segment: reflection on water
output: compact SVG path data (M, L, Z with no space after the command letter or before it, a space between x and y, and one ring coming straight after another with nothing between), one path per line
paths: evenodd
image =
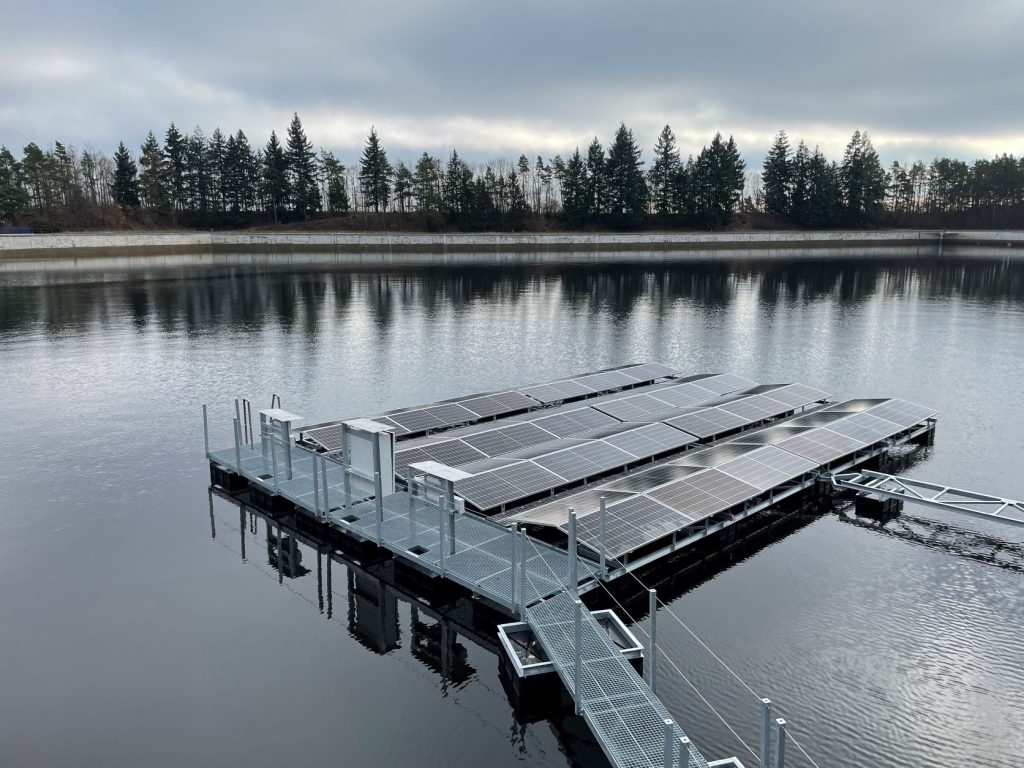
M660 360L688 371L732 371L763 382L802 380L843 397L897 395L941 409L936 443L907 472L918 478L1024 498L1024 415L1016 397L1024 380L1024 263L874 260L864 264L829 262L356 270L333 268L187 267L0 273L0 372L5 408L0 440L0 665L0 762L20 765L272 766L317 761L372 765L600 766L586 728L573 717L528 724L517 718L499 679L492 617L466 598L413 592L391 565L349 551L333 553L286 520L268 519L214 498L210 517L199 405L210 402L215 442L230 443L230 399L252 395L261 407L278 391L285 407L315 420L367 413L643 360ZM674 620L678 615L758 693L769 696L821 766L904 765L1017 767L1024 747L1024 603L1021 599L1020 532L931 510L910 510L886 524L813 511L732 546L712 562L681 563L660 582L675 615L659 616L659 638L690 682L663 666L659 692L708 755L749 755L739 741L757 742L757 701ZM693 691L691 682L729 722L735 736ZM626 596L626 608L643 623L644 604ZM809 766L792 750L786 764Z

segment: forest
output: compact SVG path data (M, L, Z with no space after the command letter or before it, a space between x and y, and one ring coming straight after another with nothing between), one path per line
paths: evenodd
M0 144L0 231L110 229L288 227L366 230L390 229L438 231L609 229L613 230L767 228L1024 227L1024 159L1005 154L972 162L950 158L884 167L867 132L855 131L840 160L826 158L822 151L779 131L759 169L747 169L733 138L716 134L697 154L683 159L670 126L657 136L649 166L632 131L623 122L604 146L596 137L587 147L548 159L527 157L484 164L469 163L455 150L445 159L424 152L412 165L390 159L379 134L371 127L359 160L347 165L326 148L316 152L296 113L281 138L273 131L265 144L254 146L242 130L226 134L216 128L208 137L199 126L187 134L171 123L160 139L151 131L136 152L121 142L112 156L90 147L79 150L60 141L45 149L32 142L17 155Z

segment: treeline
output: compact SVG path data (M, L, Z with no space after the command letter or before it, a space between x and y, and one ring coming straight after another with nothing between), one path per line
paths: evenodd
M739 216L752 226L847 227L925 224L924 218L984 217L974 225L1011 226L1024 224L1024 161L1008 156L968 163L949 159L884 169L867 133L855 132L840 162L830 161L801 141L794 151L784 131L777 136L759 172L748 172L733 139L717 135L696 155L683 160L669 125L659 133L648 169L632 131L621 123L606 148L597 139L568 155L471 166L454 150L446 160L424 153L413 163L391 162L377 132L371 128L359 161L347 166L328 150L315 151L296 113L282 139L274 131L263 145L254 146L242 130L226 135L218 128L209 137L198 127L186 135L172 123L159 139L152 131L135 153L122 142L111 158L89 147L81 152L59 141L46 150L31 142L19 158L0 145L0 224L60 228L104 226L165 226L223 228L275 223L349 220L356 227L399 226L408 228L478 230L562 227L581 228L726 227Z

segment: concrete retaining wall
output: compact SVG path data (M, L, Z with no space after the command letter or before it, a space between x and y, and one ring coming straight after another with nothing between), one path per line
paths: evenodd
M894 231L585 234L497 234L277 233L197 232L151 234L117 233L0 236L0 262L18 260L37 262L122 259L168 264L185 260L215 263L327 263L361 265L402 265L484 263L585 263L589 262L766 259L832 256L881 257L916 257L959 256L1005 256L1008 246L1017 258L1024 246L1024 232L902 230Z

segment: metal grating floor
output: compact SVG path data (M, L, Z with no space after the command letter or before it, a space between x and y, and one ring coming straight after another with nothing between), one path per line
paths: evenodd
M437 505L423 497L402 491L384 498L379 543L377 506L372 499L349 498L344 491L344 466L328 457L327 463L329 510L325 519L334 526L364 539L376 542L401 557L460 584L516 613L523 600L528 605L560 591L568 585L568 552L521 534L517 544L514 530L471 513L454 515L454 538L446 531L444 538L445 550L443 558L440 531L446 516ZM308 514L315 516L312 452L298 445L292 445L292 480L284 479L284 458L279 446L277 458L278 482L274 483L273 456L265 464L259 445L252 447L242 445L240 473L257 486L286 498ZM210 452L209 458L227 467L236 468L235 448ZM596 576L596 566L583 558L577 559L577 578L581 582Z
M576 607L570 593L563 591L529 608L527 616L530 625L569 692L580 702L583 714L611 763L622 768L660 768L664 767L665 720L671 718L670 713L626 659L586 608L580 611L581 636L580 643L581 657L579 691L576 690L576 644L575 627ZM678 740L686 735L676 723L673 747L676 754L671 764L677 768L707 768L707 762L691 743L688 766L678 766Z

